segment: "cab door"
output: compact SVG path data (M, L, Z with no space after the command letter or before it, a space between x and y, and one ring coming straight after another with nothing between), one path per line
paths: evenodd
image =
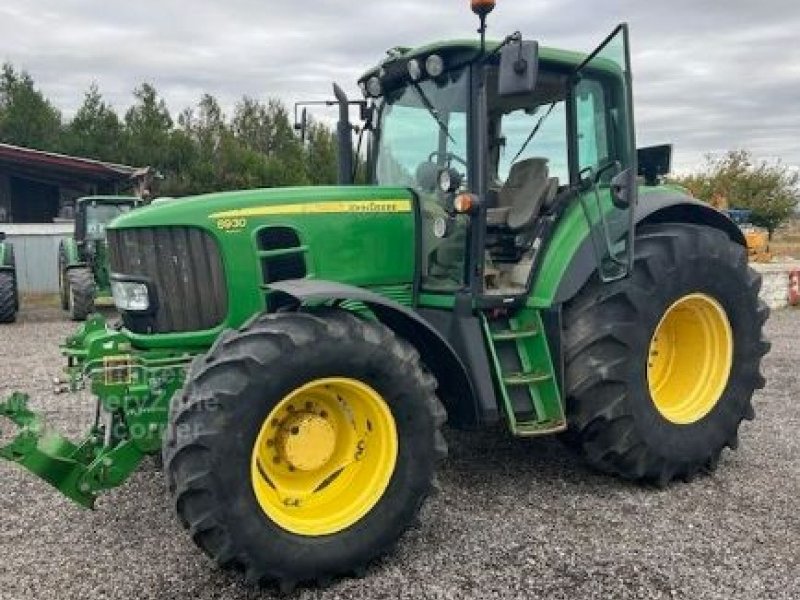
M598 271L603 281L613 281L627 276L632 267L634 211L637 200L637 172L628 27L624 24L617 27L595 51L575 70L570 80L572 129L571 176L574 184L581 189L580 199L589 228L598 263Z

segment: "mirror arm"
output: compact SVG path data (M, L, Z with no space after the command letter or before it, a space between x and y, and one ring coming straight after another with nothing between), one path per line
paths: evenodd
M485 65L490 60L501 52L503 48L512 43L520 43L524 40L520 31L516 31L504 39L497 47L487 54L484 55L480 65Z

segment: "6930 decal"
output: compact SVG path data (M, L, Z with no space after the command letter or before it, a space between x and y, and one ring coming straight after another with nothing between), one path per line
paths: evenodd
M223 218L217 219L216 224L217 228L223 231L237 231L242 229L247 226L247 219L240 217L238 218Z

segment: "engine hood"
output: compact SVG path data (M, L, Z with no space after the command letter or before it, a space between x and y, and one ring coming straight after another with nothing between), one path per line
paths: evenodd
M418 212L414 195L406 188L356 187L281 188L231 192L161 201L118 218L108 228L112 271L118 279L150 282L157 311L142 325L129 318L126 326L137 333L154 333L137 339L138 344L173 343L172 334L203 333L197 339L206 343L223 328L241 326L249 317L270 307L270 285L284 280L309 279L330 281L372 289L409 304L419 255Z
M218 193L160 201L118 218L108 228L115 229L172 225L181 226L196 226L206 229L218 229L219 221L225 219L237 219L240 225L243 218L249 223L251 219L269 216L357 213L367 214L384 213L410 213L412 194L408 189L402 188L357 186L309 187L260 189ZM230 223L222 223L224 230L239 229Z

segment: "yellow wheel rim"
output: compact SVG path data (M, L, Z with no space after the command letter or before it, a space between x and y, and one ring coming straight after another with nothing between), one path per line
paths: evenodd
M733 358L733 335L730 323L724 308L712 297L699 293L685 296L670 306L663 316L651 340L647 371L650 394L655 406L664 418L673 423L685 425L697 422L711 412L721 398L729 379Z
M378 392L360 381L344 378L327 378L313 381L295 390L280 401L270 413L262 425L253 448L251 466L252 485L259 505L269 518L280 527L295 534L307 536L329 535L343 530L359 521L377 504L388 486L396 465L398 449L398 439L395 421L387 404Z

